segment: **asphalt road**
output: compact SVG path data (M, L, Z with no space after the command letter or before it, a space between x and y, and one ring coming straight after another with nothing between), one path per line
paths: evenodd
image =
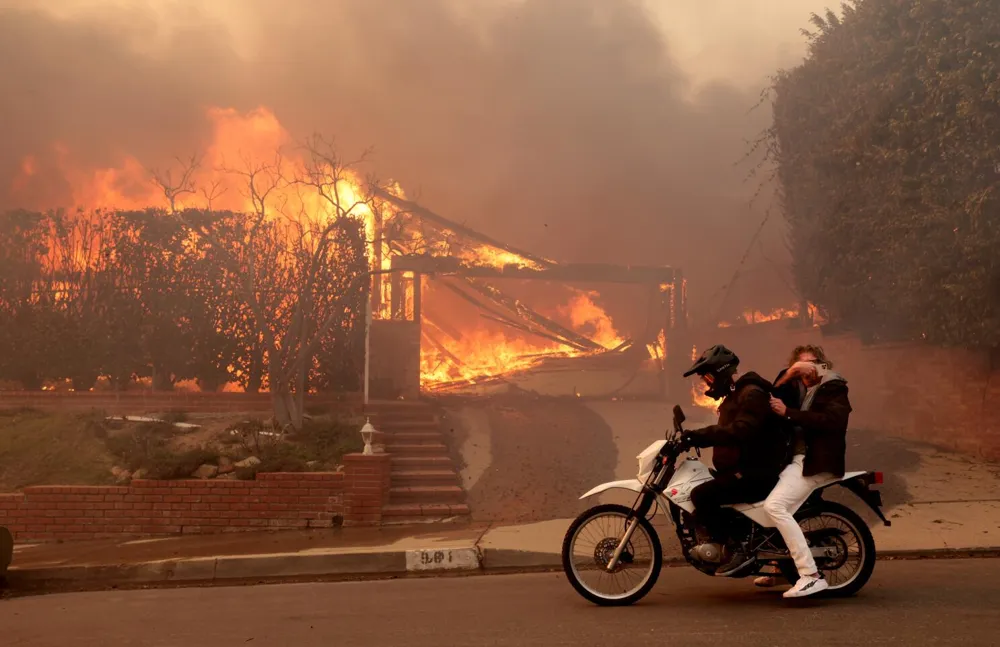
M545 574L192 589L98 592L19 598L0 601L0 643L6 647L37 646L151 647L312 646L391 647L614 645L753 646L960 645L1000 645L1000 560L944 560L932 561L880 562L869 586L855 599L788 603L776 591L755 590L750 582L711 579L686 568L666 568L653 594L632 608L602 609L589 605L574 593L561 574Z

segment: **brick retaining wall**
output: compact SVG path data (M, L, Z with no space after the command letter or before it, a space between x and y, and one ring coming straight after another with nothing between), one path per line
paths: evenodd
M345 471L353 476L345 485L344 494L344 526L373 526L380 525L382 521L382 509L389 501L391 473L391 457L387 454L368 456L354 454L345 457Z
M137 480L128 486L32 486L19 493L0 495L0 525L8 528L18 540L71 540L126 536L155 536L279 529L331 528L336 525L377 525L381 520L381 506L374 503L387 496L389 456L385 455L366 456L350 455L345 457L345 471L336 473L262 473L253 481L225 480L185 480L177 481Z

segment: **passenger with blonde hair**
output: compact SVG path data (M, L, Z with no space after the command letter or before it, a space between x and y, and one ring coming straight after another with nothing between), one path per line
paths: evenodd
M818 485L843 476L845 471L846 435L851 408L846 380L832 370L832 364L820 346L799 346L793 351L789 367L778 376L770 402L772 411L787 420L794 430L790 464L782 471L778 483L765 501L764 508L781 534L797 567L799 579L783 597L802 597L819 593L829 585L818 570L807 542L794 514ZM777 582L773 577L763 577L754 582L759 586L770 586Z

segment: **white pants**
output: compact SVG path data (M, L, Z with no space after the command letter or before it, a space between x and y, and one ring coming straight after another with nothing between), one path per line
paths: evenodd
M791 462L780 474L779 481L765 501L764 508L781 534L790 552L800 576L810 575L817 572L816 564L801 528L793 516L817 486L834 479L831 474L820 474L807 477L803 476L804 455L796 455Z

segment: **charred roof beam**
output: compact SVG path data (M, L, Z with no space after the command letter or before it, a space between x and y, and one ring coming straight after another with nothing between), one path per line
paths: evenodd
M535 280L567 282L643 284L672 284L682 276L675 268L666 267L583 263L571 263L554 265L543 269L535 269L512 265L501 268L486 266L473 266L462 263L459 259L438 257L420 254L392 257L392 270L417 272L430 275L447 275L471 278Z
M377 197L393 205L402 212L408 213L465 237L521 257L542 267L550 267L556 265L551 261L537 256L504 243L459 223L439 215L414 202L399 198L378 187L374 192Z

